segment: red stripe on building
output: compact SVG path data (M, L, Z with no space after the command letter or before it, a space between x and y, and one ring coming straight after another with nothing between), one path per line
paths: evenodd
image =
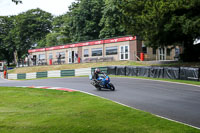
M70 48L79 47L93 45L97 45L107 43L114 43L118 42L129 41L136 40L136 36L128 36L130 37L126 37L116 38L103 40L93 41L81 43L71 44L59 46L57 46L46 48L34 49L28 50L28 53L41 52L54 50L63 49Z

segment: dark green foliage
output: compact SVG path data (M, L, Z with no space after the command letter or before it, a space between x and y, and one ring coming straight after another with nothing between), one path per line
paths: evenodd
M81 0L80 2L76 3L73 4L70 8L69 17L70 15L69 26L70 34L72 41L73 42L91 40L98 39L100 30L101 30L101 26L99 26L100 21L102 17L102 10L104 6L104 1L102 0Z
M122 25L122 19L123 15L121 11L117 8L116 3L114 0L105 0L105 5L103 10L103 14L100 24L101 27L102 25L102 29L101 29L99 37L102 38L109 38L119 36L125 35L126 33L124 25Z
M131 33L142 36L149 46L154 47L160 47L170 45L176 45L178 44L184 46L185 51L184 52L185 56L181 56L184 57L188 56L191 58L185 60L191 61L194 60L198 60L198 57L196 53L194 53L194 46L193 44L194 40L200 38L200 0L194 0L190 1L186 0L158 0L154 1L144 0L129 0L127 3L127 0L122 0L118 6L123 12L125 16L124 22L128 25L127 30ZM133 19L126 19L131 18Z
M50 14L39 9L34 9L20 14L14 17L1 17L0 28L0 59L10 58L9 60L13 60L13 51L17 51L19 57L25 54L34 44L38 44L37 47L47 47L51 46L83 41L127 35L128 34L135 35L144 40L146 45L152 47L162 47L170 45L177 45L184 46L184 54L181 55L182 59L188 61L195 61L200 59L199 50L199 46L192 45L195 39L200 39L200 0L78 0L69 7L69 12L63 15L53 18ZM22 0L11 0L16 3L18 3Z
M25 54L23 53L27 53L28 49L30 49L33 45L37 43L37 41L42 39L51 31L52 27L51 23L52 21L52 16L51 14L41 10L42 9L33 9L26 12L19 14L16 18L16 35L19 43L17 45L18 56Z
M0 17L0 60L7 60L8 62L8 66L9 64L9 62L13 60L13 52L15 47L14 46L15 43L13 39L11 39L15 36L13 36L14 28L13 30L14 26L14 25L12 21L13 19L13 17L1 16Z
M29 48L30 49L35 43L36 45L37 41L42 39L51 31L52 27L52 16L51 14L41 10L42 9L33 9L26 12L20 14L16 16L6 17L0 17L1 21L0 22L0 50L0 56L2 59L6 59L8 63L12 61L14 57L14 52L17 52L18 56L18 58L20 58L27 54Z

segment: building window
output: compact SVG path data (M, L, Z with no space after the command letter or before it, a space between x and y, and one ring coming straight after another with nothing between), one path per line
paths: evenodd
M156 48L153 48L153 55L156 55Z
M39 54L39 60L44 60L45 58L45 54Z
M102 48L95 48L93 49L92 50L92 56L102 56Z
M49 55L49 59L53 59L53 56L51 52Z
M58 52L57 51L56 56L58 59L60 56L60 59L65 59L65 52Z
M120 60L128 60L129 58L129 46L120 46Z
M84 57L89 57L89 50L88 49L84 49Z
M117 46L113 47L106 47L106 55L116 55L117 53Z
M142 44L142 51L143 53L147 53L147 48L143 42Z
M142 51L143 53L147 53L147 47L142 47Z
M167 56L170 56L171 53L171 49L167 48Z

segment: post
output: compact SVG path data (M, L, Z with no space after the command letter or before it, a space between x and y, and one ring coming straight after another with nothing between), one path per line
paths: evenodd
M140 57L141 61L144 61L144 53L140 53Z

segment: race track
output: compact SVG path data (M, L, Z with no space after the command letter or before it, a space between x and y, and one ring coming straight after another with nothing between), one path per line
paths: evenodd
M86 77L77 77L73 78L68 78L46 79L35 80L17 81L11 81L0 79L0 86L37 86L58 87L62 87L74 89L94 94L117 102L142 110L161 116L174 120L188 124L200 128L200 87L173 83L163 82L158 81L137 79L123 78L111 78L111 82L115 85L117 91L97 91L90 83L89 79Z

